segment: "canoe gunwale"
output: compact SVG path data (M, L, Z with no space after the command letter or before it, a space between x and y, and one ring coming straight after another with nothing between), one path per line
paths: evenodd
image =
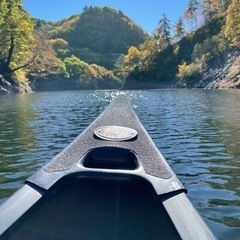
M186 195L187 191L177 177L140 122L125 95L119 95L99 117L91 124L71 143L60 153L28 179L26 180L25 185L4 203L0 207L0 236L31 207L62 181L67 178L89 179L93 178L105 181L117 181L120 179L128 181L143 181L153 189L156 196L163 205L182 239L190 240L195 238L199 235L200 239L216 239L189 200ZM125 141L107 141L102 139L98 139L94 134L94 130L102 126L121 126L136 130L137 134L135 138ZM19 202L21 206L15 214L15 209L19 206ZM114 166L116 156L118 167ZM99 163L101 159L105 160L105 163ZM99 159L97 155L102 155ZM27 199L26 203L23 202Z

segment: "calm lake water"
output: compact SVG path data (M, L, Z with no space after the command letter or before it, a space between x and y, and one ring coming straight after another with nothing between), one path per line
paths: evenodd
M155 91L130 91L126 92L141 121L161 151L188 191L188 196L204 218L210 227L219 239L240 239L240 90L157 90ZM101 113L118 93L114 91L70 91L68 92L49 92L0 97L0 203L23 185L24 180L37 170L58 153Z

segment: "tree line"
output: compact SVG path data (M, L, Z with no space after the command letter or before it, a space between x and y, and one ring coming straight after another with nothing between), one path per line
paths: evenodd
M40 77L57 75L61 78L70 79L76 79L79 85L83 84L98 85L99 80L109 79L112 81L124 81L129 78L143 79L151 81L162 81L163 78L174 78L178 77L183 86L192 81L193 77L200 73L205 64L221 51L229 47L235 47L239 48L240 44L240 0L190 0L185 11L173 27L165 12L162 16L158 23L157 27L151 36L147 36L144 42L137 46L130 46L125 54L120 55L115 64L113 69L107 69L101 66L83 60L74 54L67 53L69 48L68 41L58 37L50 38L39 28L41 22L32 18L22 7L22 0L0 0L0 74L12 83L16 83L20 84L28 80L30 76ZM87 16L87 12L97 10L91 7L85 7L83 16ZM182 51L185 45L192 43L188 50ZM73 17L70 22L78 21L78 19ZM107 45L107 38L103 44ZM96 59L98 55L93 55Z
M3 76L11 85L20 85L30 80L33 81L36 79L45 79L50 80L52 77L57 78L61 81L63 78L66 82L66 86L68 79L74 90L83 86L83 88L98 88L101 84L107 88L115 85L119 87L119 80L115 78L112 71L93 63L88 63L80 59L69 50L68 42L61 38L51 38L48 33L41 29L40 26L43 22L37 19L32 19L28 12L25 11L22 6L22 0L0 0L0 77ZM48 80L43 83L48 84Z
M32 44L34 43L34 37L33 35L34 25L30 18L29 14L22 9L22 0L1 0L0 3L0 74L10 81L12 81L12 75L15 74L19 76L23 75L24 75L23 69L28 67L34 60L35 56L33 51L31 51ZM23 76L19 78L24 78Z
M231 48L239 48L240 44L240 0L204 0L200 1L194 0L190 0L185 11L176 23L173 26L164 12L158 23L158 26L145 42L138 47L130 47L127 54L120 57L115 65L115 74L128 82L135 79L134 84L138 81L147 85L149 82L171 86L171 84L175 84L175 86L184 87L192 86L208 63L228 49Z

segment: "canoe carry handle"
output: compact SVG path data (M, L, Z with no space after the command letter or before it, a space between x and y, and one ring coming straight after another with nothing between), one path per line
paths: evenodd
M138 167L138 163L137 156L132 152L126 149L115 147L98 147L100 148L95 148L88 152L84 158L83 161L83 166L87 168L100 169L110 169L129 170L134 170Z
M120 126L103 126L96 128L94 131L94 135L99 138L103 140L112 141L123 141L132 140L136 138L137 136L137 131L131 128Z

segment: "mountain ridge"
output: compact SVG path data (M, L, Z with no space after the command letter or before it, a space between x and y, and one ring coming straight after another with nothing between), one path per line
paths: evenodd
M91 64L94 63L109 69L112 69L115 62L120 55L127 53L127 49L131 46L137 46L142 43L148 35L133 21L119 10L114 9L110 7L85 7L83 12L77 15L73 15L68 18L52 23L50 28L45 30L45 34L51 39L63 39L69 44L69 50L68 57L72 54L84 61ZM43 25L39 29L43 30Z
M0 93L14 93L18 91L30 91L29 82L34 90L55 90L119 88L123 83L125 88L201 88L240 88L240 67L239 46L231 46L231 41L225 33L228 19L230 15L222 12L190 32L180 33L181 37L174 40L160 24L155 31L155 35L150 36L127 16L120 11L109 7L91 7L85 7L81 14L76 14L56 22L49 22L39 19L33 19L35 28L34 33L35 42L28 49L33 56L26 68L16 72L8 82L9 74L4 79L4 74L0 72ZM168 20L164 14L164 18L159 21L168 24ZM15 66L17 62L8 66L11 72L11 66ZM236 38L233 43L239 44ZM5 59L0 59L3 64Z

